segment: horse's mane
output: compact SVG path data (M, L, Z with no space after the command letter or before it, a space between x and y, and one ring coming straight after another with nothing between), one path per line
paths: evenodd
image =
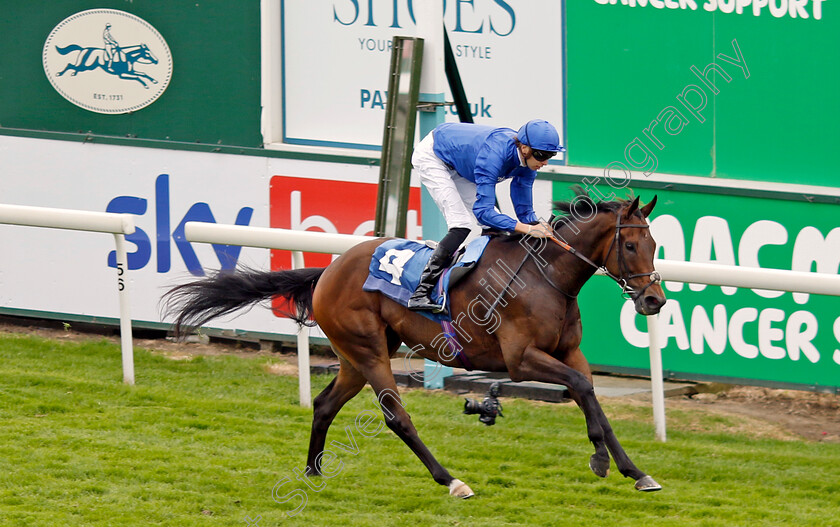
M552 216L550 223L556 228L572 223L578 218L591 218L593 209L596 215L603 212L617 212L628 204L632 200L628 199L620 199L613 201L594 201L583 187L579 185L575 185L571 187L575 195L570 201L557 201L553 203L554 210L561 212Z
M552 214L549 222L556 230L577 220L586 221L591 220L593 210L598 214L604 212L617 212L629 204L634 198L630 190L628 199L619 199L612 201L596 201L591 198L586 190L581 185L574 185L570 187L576 195L568 201L553 201L553 209L561 214ZM526 235L517 233L512 233L508 235L499 237L502 241L507 242L517 241ZM633 214L641 216L641 212L637 211Z

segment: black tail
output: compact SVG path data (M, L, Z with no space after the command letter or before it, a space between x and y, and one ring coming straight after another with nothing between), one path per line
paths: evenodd
M163 296L164 311L166 315L175 314L174 332L176 336L183 335L188 328L197 327L212 319L219 317L278 295L294 304L296 312L280 311L280 313L294 319L298 324L312 326L316 323L311 320L313 293L315 285L325 269L321 268L307 268L297 270L272 272L247 269L240 269L235 272L219 272L210 277L174 287Z

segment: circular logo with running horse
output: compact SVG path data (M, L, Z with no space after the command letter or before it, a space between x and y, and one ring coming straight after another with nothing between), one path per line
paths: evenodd
M110 9L94 9L77 13L60 22L50 33L43 48L43 64L46 75L52 85L65 99L86 110L106 114L121 114L136 111L153 103L166 89L171 78L173 63L170 49L161 34L145 20L127 12Z

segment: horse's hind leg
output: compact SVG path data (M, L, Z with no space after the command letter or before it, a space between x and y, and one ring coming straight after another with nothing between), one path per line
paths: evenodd
M474 495L473 491L463 482L454 478L450 474L434 457L426 446L421 440L399 395L389 361L385 361L377 364L365 372L374 390L385 417L387 426L413 451L430 472L436 482L449 488L450 495L462 498L468 498Z
M370 383L384 414L386 424L418 457L438 483L448 487L451 495L465 498L473 495L472 490L462 482L452 477L446 469L437 461L420 439L399 395L391 368L390 357L400 344L401 338L387 325L380 312L382 308L380 296L367 293L360 295L356 291L360 291L365 278L370 260L369 254L353 256L348 252L335 262L322 275L313 294L313 315L332 344L336 354L345 360ZM346 268L355 273L349 278L338 279L338 275Z
M341 359L339 372L326 388L315 398L313 406L313 418L307 462L308 474L319 476L320 472L316 462L317 456L323 452L329 427L344 404L357 395L366 383L366 379L346 361Z
M56 76L61 76L68 71L71 70L73 71L72 75L76 75L78 71L73 63L68 63L64 70L61 70L63 71L57 73Z

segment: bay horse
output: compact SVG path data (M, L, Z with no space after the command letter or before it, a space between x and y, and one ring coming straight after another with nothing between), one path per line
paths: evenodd
M594 394L590 367L580 348L582 329L577 297L583 285L599 268L620 284L640 315L656 315L666 300L653 265L656 246L646 221L657 199L642 207L637 199L595 202L578 186L574 200L554 204L564 214L551 218L555 238L538 239L513 235L492 237L474 270L453 287L449 294L452 317L463 346L458 356L447 352L439 325L377 292L363 292L373 252L385 239L362 242L325 267L273 272L249 270L224 273L174 287L163 296L167 312L175 315L175 334L279 294L297 311L289 314L300 324L320 324L341 364L337 375L315 399L307 465L308 475L320 475L319 463L329 427L341 408L369 382L378 398L388 427L407 444L431 473L436 482L449 488L450 495L466 498L474 494L468 485L450 475L422 442L398 394L390 360L403 342L419 355L445 365L461 367L465 362L478 370L508 373L512 381L538 381L564 385L584 414L588 438L596 448L588 464L597 476L607 477L612 456L620 473L635 480L635 488L642 491L660 490L660 484L635 466L621 446ZM507 287L492 287L504 273Z

